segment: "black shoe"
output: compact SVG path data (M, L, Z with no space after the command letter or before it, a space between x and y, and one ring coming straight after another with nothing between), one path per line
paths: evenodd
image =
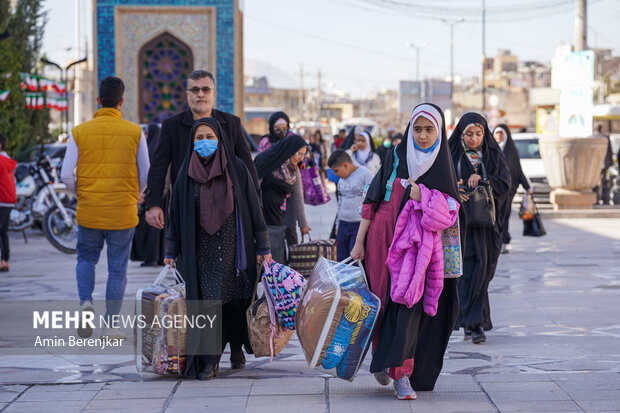
M142 267L157 267L158 265L159 264L155 261L145 261L139 265Z
M474 329L472 329L472 343L476 344L480 344L485 342L486 340L486 336L482 327L480 326L479 326Z
M210 380L218 376L219 374L219 364L207 364L203 370L198 373L197 379L200 380Z
M231 367L233 370L237 370L244 369L245 367L246 361L244 355L242 351L237 352L231 353L231 357L230 361L231 363Z
M472 338L472 330L469 328L464 328L464 341L469 340Z

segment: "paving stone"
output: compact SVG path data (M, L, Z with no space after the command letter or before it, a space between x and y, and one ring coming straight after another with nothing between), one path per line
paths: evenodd
M39 413L43 412L48 413L76 413L81 412L83 408L87 405L88 401L68 401L56 401L52 403L48 401L42 402L24 402L18 401L10 405L3 413Z
M431 411L436 412L459 411L464 412L484 412L497 411L493 405L483 392L477 393L470 392L466 393L458 392L444 392L440 393L430 392L417 392L418 399L409 403L412 411L417 412L427 412Z
M608 400L613 400L617 401L618 410L620 410L620 390L571 390L567 392L572 399L576 401L585 401Z
M35 391L31 393L29 389L17 400L22 401L46 401L50 402L63 401L90 401L97 393L97 391L67 391L49 392L51 391L39 392Z
M480 386L476 383L472 376L466 375L440 375L435 385L434 392L480 392L481 390Z
M120 410L133 413L144 412L160 412L167 398L159 398L151 397L153 398L133 399L109 400L92 400L86 407L85 411L94 410L110 410L108 411L116 410L116 411Z
M532 412L536 411L541 412L549 412L556 411L560 412L577 411L582 411L581 407L572 401L567 401L560 400L556 401L520 401L522 402L508 401L494 402L500 412Z
M153 396L159 398L167 397L171 392L171 390L159 388L153 388L149 389L129 389L125 390L115 389L103 389L97 393L93 400L110 400L133 399L145 399Z
M247 397L211 397L205 398L198 397L196 398L175 398L170 401L168 407L165 411L170 413L182 411L189 412L211 412L218 413L222 412L229 413L242 413L246 411ZM273 406L271 406L271 412L274 411Z
M510 401L520 402L521 401L544 401L567 400L572 399L564 391L558 390L560 391L517 391L513 392L505 391L488 391L487 393L493 402Z
M286 406L287 412L308 412L321 411L325 410L325 395L271 395L269 396L250 396L247 401L247 408L258 406L269 406L273 409L276 406Z
M0 387L0 403L6 402L10 402L16 397L23 391L28 388L28 386L20 385L5 385Z
M107 383L103 389L106 390L148 390L159 389L172 391L177 382L176 380L155 380L153 381L149 381L137 382L129 381L115 382Z
M224 387L220 386L214 387L208 387L206 386L202 388L195 387L189 388L178 388L174 395L175 398L185 398L198 397L196 398L211 396L219 397L226 396L243 396L247 397L250 393L251 386L246 386Z
M330 395L329 406L330 413L372 412L410 413L411 409L408 402L397 400L394 396L391 385L389 389L381 389L383 394L372 394L366 395L362 394L346 395L344 394Z
M484 390L488 392L533 392L531 391L540 392L562 392L562 390L556 383L552 382L488 382L486 383L482 383Z
M620 412L620 399L614 400L581 400L576 402L580 407L587 411L607 411Z

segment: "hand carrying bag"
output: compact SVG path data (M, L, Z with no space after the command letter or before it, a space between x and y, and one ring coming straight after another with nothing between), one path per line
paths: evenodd
M482 162L481 164L483 175L477 187L469 193L469 200L464 203L468 227L491 227L495 225L496 219L496 208L491 188L487 178L486 168ZM461 177L461 157L457 165L459 179Z

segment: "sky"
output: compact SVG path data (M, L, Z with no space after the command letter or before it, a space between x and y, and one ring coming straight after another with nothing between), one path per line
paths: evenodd
M414 80L416 75L416 51L408 44L420 45L420 78L444 78L450 74L450 27L438 19L442 17L453 20L463 17L465 21L456 25L454 31L454 76L479 76L481 69L482 43L481 0L240 0L244 13L244 48L245 74L267 75L273 87L297 87L300 82L300 68L303 64L303 82L305 87L316 87L319 69L321 73L321 85L324 90L341 90L359 97L384 88L397 89L399 80ZM522 60L533 60L549 63L558 45L574 42L574 0L486 0L486 56L494 56L498 49L508 49ZM48 0L49 20L46 31L43 50L51 60L64 61L75 57L75 51L62 50L74 45L75 0ZM588 0L588 43L591 47L610 48L620 56L620 0ZM86 39L92 46L92 0L79 0L83 43Z

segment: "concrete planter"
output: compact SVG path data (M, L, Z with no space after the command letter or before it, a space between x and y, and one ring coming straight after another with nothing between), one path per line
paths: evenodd
M540 152L546 171L549 184L553 189L550 195L550 200L555 210L570 209L591 209L596 202L596 195L592 190L599 182L603 163L607 148L607 142L605 138L573 138L547 137L539 139Z

